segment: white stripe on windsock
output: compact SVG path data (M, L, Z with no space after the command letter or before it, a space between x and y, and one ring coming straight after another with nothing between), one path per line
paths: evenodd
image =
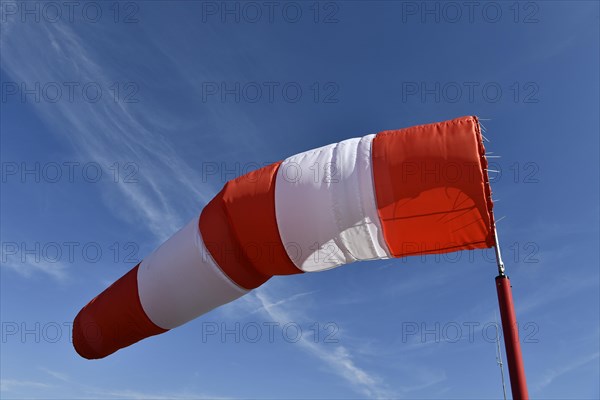
M299 269L308 272L324 270L359 260L390 258L390 253L384 239L375 201L371 156L371 144L375 135L369 135L362 138L351 139L295 155L286 159L279 168L275 187L275 203L277 222L281 237L290 258Z
M215 308L235 300L248 292L231 281L216 264L205 247L198 225L198 217L196 217L141 262L138 272L138 290L142 307L152 322L165 329L171 329L187 322Z

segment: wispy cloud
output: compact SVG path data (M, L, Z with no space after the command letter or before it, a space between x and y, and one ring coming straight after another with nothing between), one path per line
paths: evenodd
M532 311L542 307L547 307L548 305L561 299L581 293L587 290L598 288L598 274L594 273L588 276L580 277L582 276L561 275L559 279L554 279L554 282L551 282L553 290L549 291L545 288L538 289L519 302L516 309L518 315L526 315Z
M207 202L213 190L203 190L198 175L179 155L165 135L165 127L169 126L169 116L144 104L115 101L108 85L124 75L122 68L117 62L99 58L100 51L87 41L67 23L44 24L23 24L9 21L2 24L2 68L16 84L24 83L28 88L53 82L66 89L63 82L76 82L80 90L83 85L90 82L98 84L104 89L99 101L65 101L66 93L58 102L40 101L29 101L34 108L53 132L72 144L79 155L106 168L115 162L133 162L139 166L138 183L127 183L120 179L116 186L118 190L104 190L104 196L111 209L135 223L145 225L158 241L162 241L184 224L184 211L196 209L198 203ZM52 60L51 64L41 60Z
M1 267L15 272L24 277L29 278L37 276L39 272L47 275L62 283L67 282L69 278L68 271L68 266L62 262L54 262L54 263L45 261L35 262L27 262L10 261L1 264Z
M358 366L350 350L340 345L333 347L325 347L303 335L298 342L301 348L326 364L332 372L341 377L345 380L362 395L372 398L381 398L392 397L393 395L379 377L372 373ZM281 307L281 302L273 302L263 288L259 288L251 294L257 300L260 307L270 318L281 323L294 320L293 312L286 310Z
M568 363L556 364L556 366L552 367L545 371L541 379L537 384L537 389L540 390L550 385L558 378L568 373L575 371L580 368L593 361L597 360L600 356L600 352L596 352L591 354L587 354L576 359Z
M52 388L55 386L46 383L34 381L21 380L13 379L0 379L0 391L5 392L14 392L19 390L30 389L47 389Z
M421 391L430 388L439 384L447 380L447 374L443 371L433 371L427 368L417 368L418 382L425 382L420 384L410 385L406 385L401 388L402 393L409 393Z
M196 399L200 400L205 399L227 399L223 397L218 397L194 393L181 393L177 392L163 393L154 393L131 390L110 390L108 391L93 391L89 393L92 397L91 398L123 399L142 400L165 400L169 399L180 400L191 400Z
M46 373L55 379L65 382L71 382L71 380L69 376L65 373L49 369L50 368L43 367L39 367L40 370Z
M315 291L305 292L296 294L281 300L271 303L267 304L261 302L261 306L250 312L249 314L264 312L269 313L270 310L284 305L295 301L298 299L309 295L315 293Z
M40 391L45 390L45 397L56 397L52 392L57 392L56 398L99 399L99 398L108 399L126 399L136 400L140 399L157 400L173 399L178 400L207 399L228 399L223 397L187 391L155 392L131 389L106 389L82 383L63 372L41 366L37 368L52 377L53 384L36 381L9 379L3 379L1 382L2 391L20 395L29 396L28 392L37 390Z

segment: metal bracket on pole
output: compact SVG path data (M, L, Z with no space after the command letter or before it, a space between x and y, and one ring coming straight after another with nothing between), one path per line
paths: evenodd
M504 276L505 274L505 268L504 264L502 260L499 241L497 231L495 225L494 226L495 250L495 251L498 269L498 272L500 276Z

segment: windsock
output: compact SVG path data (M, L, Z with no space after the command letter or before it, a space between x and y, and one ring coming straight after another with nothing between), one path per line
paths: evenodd
M494 232L491 193L487 172L487 163L478 120L473 115L443 122L388 131L347 140L298 154L229 181L196 217L136 266L86 305L76 317L73 326L73 341L76 352L88 359L101 358L147 337L163 333L242 296L274 276L323 271L351 262L494 247Z

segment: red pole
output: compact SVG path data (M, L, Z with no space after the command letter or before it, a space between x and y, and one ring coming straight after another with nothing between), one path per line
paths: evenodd
M525 372L520 345L518 332L518 328L512 296L512 292L509 278L502 273L495 278L502 324L503 328L504 340L510 379L511 385L512 396L514 400L521 399L529 399L526 382Z

